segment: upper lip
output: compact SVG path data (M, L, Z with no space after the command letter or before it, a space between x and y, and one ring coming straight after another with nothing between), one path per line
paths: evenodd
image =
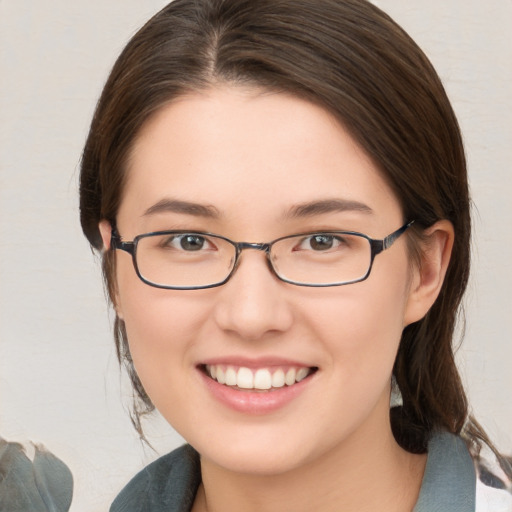
M305 363L297 360L273 356L269 356L253 358L234 356L220 356L203 360L198 363L198 366L211 365L221 365L242 367L246 367L252 369L279 367L283 366L304 367L308 368L317 367L313 364Z

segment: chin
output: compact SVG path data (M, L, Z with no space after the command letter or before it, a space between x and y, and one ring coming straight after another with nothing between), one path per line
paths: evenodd
M300 453L296 448L283 450L270 445L262 446L258 444L246 443L245 447L227 447L225 450L218 446L213 447L213 449L206 449L201 452L201 457L204 462L208 462L220 467L225 470L239 474L243 474L257 476L270 476L282 474L292 471L305 464L306 460L305 454Z

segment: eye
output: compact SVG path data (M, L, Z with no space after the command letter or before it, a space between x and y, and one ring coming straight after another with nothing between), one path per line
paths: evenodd
M314 234L303 239L296 250L300 250L327 251L331 250L336 249L341 246L344 242L342 238L330 234L322 233L317 233L319 234Z
M203 250L209 250L214 249L214 246L210 240L201 235L190 233L179 235L175 235L162 241L161 245L164 247L187 252L197 252Z

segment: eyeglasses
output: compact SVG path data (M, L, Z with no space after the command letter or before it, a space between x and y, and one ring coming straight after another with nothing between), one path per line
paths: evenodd
M285 236L267 243L235 242L222 236L210 233L190 231L160 231L138 235L131 241L123 241L115 228L112 229L111 248L123 250L131 254L134 267L139 278L148 285L159 288L181 290L189 290L211 288L225 284L235 272L243 250L252 249L265 252L269 268L280 280L297 286L318 287L340 286L359 282L368 278L375 256L387 249L412 225L412 220L381 240L375 240L362 233L347 231L319 231Z

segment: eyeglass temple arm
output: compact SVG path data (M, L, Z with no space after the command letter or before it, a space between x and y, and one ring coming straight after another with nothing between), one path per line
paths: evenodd
M382 240L371 240L372 249L374 256L387 249L392 246L397 239L416 221L412 220L401 227L392 233Z
M112 226L111 233L111 240L110 249L119 249L127 252L133 256L135 246L134 242L128 242L122 241L120 236L115 226Z

